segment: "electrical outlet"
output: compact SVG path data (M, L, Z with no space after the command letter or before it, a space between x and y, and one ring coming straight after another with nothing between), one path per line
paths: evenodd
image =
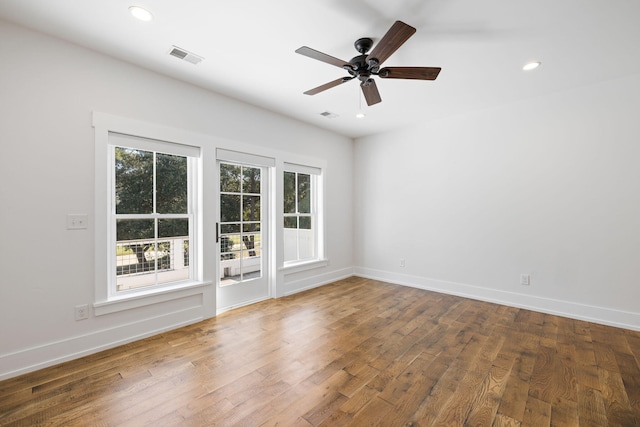
M520 277L520 284L524 286L529 286L530 284L530 275L526 274L521 274Z
M405 267L405 259L403 258L401 259L400 259L399 263L400 267Z
M88 319L88 304L83 304L85 305L81 305L75 306L75 320L77 321L85 319Z
M88 214L67 214L67 229L70 230L87 229L88 223Z

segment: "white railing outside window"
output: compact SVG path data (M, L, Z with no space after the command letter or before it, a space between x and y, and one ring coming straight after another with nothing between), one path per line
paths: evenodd
M175 237L170 239L154 240L125 240L116 242L116 282L118 291L140 288L158 283L174 282L189 279L189 237Z

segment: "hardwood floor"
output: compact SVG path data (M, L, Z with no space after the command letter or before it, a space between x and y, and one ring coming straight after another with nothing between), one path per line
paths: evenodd
M463 426L640 426L640 333L354 277L299 294L238 309L203 322L26 375L0 382L0 426L66 425L71 426L207 426L212 425L277 426Z

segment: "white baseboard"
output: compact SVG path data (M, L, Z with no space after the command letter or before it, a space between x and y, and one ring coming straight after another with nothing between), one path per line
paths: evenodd
M192 304L188 302L186 307L156 316L95 331L89 333L55 341L5 354L0 354L0 381L68 361L131 342L201 321L205 319L202 301L198 300ZM287 282L285 295L297 293L339 280L353 276L353 268L347 268L303 279ZM218 313L226 311L222 309Z
M319 275L316 275L308 278L286 282L284 295L286 296L312 289L330 283L350 277L354 275L354 269L350 267Z
M629 312L578 303L492 289L465 284L444 281L417 276L408 275L361 267L354 267L354 275L361 277L427 290L510 306L606 325L633 330L640 331L640 313Z
M216 315L219 315L226 312L234 309L243 307L267 300L271 298L272 297L267 296L265 297L261 297L248 301L243 302L240 304L233 305L224 307L221 307L216 310Z
M203 306L195 306L158 316L97 331L87 334L57 341L10 353L0 355L0 380L6 379L41 369L141 339L174 329L198 322L203 320Z
M559 300L508 292L469 285L360 267L343 269L294 281L287 282L285 295L290 295L311 289L356 275L361 277L448 294L546 313L633 330L640 331L640 313L635 313ZM6 379L101 351L204 320L202 306L193 306L158 316L141 320L46 344L6 354L0 355L0 380Z

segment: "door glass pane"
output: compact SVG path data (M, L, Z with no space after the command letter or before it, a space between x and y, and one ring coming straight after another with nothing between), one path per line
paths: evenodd
M220 259L221 285L228 285L262 277L262 271L261 198L261 168L221 164L220 169L221 190L225 193L220 195L220 251L221 255Z
M241 268L242 280L246 281L251 279L260 277L260 272L261 268L260 261L261 261L259 256L252 255L252 251L244 251L242 254L242 261Z
M243 232L246 233L250 233L258 231L260 231L261 225L259 222L247 222L243 224Z
M240 224L238 223L234 223L230 224L221 224L220 227L220 232L223 234L235 233L239 233L240 231Z
M243 221L259 221L261 217L260 214L260 196L243 196Z
M153 213L153 171L154 157L152 152L133 149L116 147L115 150L115 201L117 214L146 214Z
M256 194L260 194L261 170L260 168L243 167L243 193Z
M224 194L220 196L220 208L221 222L239 222L241 219L241 214L240 195L228 194Z
M236 193L240 192L241 172L241 167L236 165L224 164L220 164L220 190L223 192L232 192Z
M261 238L260 233L254 233L252 234L244 234L242 237L244 247L248 252L250 256L254 257L260 255L261 242Z
M229 260L234 258L234 256L232 252L233 248L233 242L230 236L223 236L220 238L221 250L221 259L224 260Z
M238 233L233 235L228 236L230 244L229 250L232 254L234 259L239 257L238 253L242 250L242 242L241 237Z

